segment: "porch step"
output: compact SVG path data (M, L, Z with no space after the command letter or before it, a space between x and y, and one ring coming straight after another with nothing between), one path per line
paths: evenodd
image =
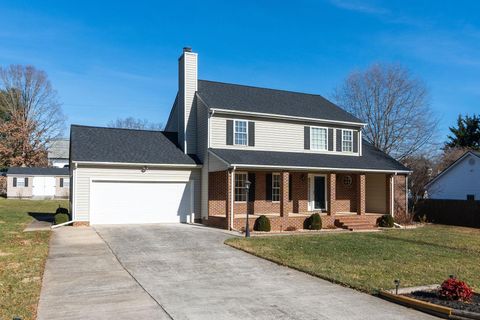
M351 215L353 216L349 216L339 217L335 219L335 226L353 231L356 230L369 230L376 229L376 225L367 220L365 217L357 215Z

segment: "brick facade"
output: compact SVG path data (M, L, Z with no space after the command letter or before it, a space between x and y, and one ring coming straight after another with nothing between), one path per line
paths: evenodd
M227 192L228 192L227 188L228 172L226 171L221 171L219 172L213 172L209 173L208 198L209 199L208 204L209 215L216 216L225 216L227 211Z
M357 213L361 215L365 215L366 211L366 175L364 174L360 174L356 176L358 181L357 184Z
M291 215L287 217L273 216L268 216L271 226L271 231L291 231L304 229L304 224L309 215ZM331 228L334 226L334 222L335 218L329 215L321 215L322 223L323 228ZM235 218L234 221L234 229L244 231L246 223L246 218ZM253 229L254 224L257 217L249 217L249 224L250 230L254 230Z
M273 202L266 197L266 175L271 172L255 171L255 201L249 202L249 213L254 215L249 222L252 229L256 218L262 214L268 215L273 230L302 229L305 219L312 213L308 211L309 172L281 172L281 201ZM355 212L364 216L368 220L374 224L380 215L371 215L366 212L366 175L354 173L339 173L331 172L326 174L327 178L327 198L328 208L327 213L322 214L323 228L333 226L335 221L335 215L344 212ZM210 173L209 199L209 209L210 221L204 220L204 224L222 228L229 227L228 210L227 212L230 197L226 198L229 193L232 185L228 183L229 179L227 171ZM406 201L406 194L405 190L406 176L402 175L391 176L387 174L385 181L387 209L385 213L389 213L391 207L390 186L390 179L394 179L394 193L395 197L394 208L396 213L405 211ZM234 217L233 228L238 230L245 229L245 215L247 207L247 203L233 203ZM292 183L291 188L292 193L290 197L288 191L290 178ZM351 184L347 183L350 178L345 179L346 175L351 177Z
M73 226L76 227L88 227L90 225L89 222L90 221L75 221L77 222L73 222Z
M399 215L403 215L406 211L406 176L404 175L398 175L394 176L394 216Z
M334 200L335 206L335 213L340 212L357 212L357 205L358 197L357 199L358 180L357 175L353 174L345 174L341 173L341 174L332 174L332 180L334 175L335 175L335 189L336 191L334 196L330 203ZM352 182L350 185L346 185L344 180L348 177L350 177Z

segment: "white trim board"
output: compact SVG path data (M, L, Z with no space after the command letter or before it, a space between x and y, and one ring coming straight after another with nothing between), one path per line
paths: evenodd
M218 113L224 114L239 115L259 117L278 119L292 120L304 122L305 121L321 123L331 123L349 125L357 126L362 127L366 126L367 123L332 120L316 118L302 117L274 114L255 112L240 111L216 108L209 108Z

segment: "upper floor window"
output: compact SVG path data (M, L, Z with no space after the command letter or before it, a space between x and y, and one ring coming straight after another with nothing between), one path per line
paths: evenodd
M247 125L247 121L243 120L235 120L234 123L234 144L237 145L245 145L245 147L248 143Z
M313 150L317 150L326 151L327 149L327 128L313 127L311 127L311 149Z
M245 202L247 197L246 189L245 187L245 183L247 180L247 174L245 173L236 173L235 176L235 183L234 198L236 202Z
M273 202L277 202L280 201L280 174L277 173L272 175L272 200Z
M342 152L353 152L353 130L344 130L346 129L342 130Z

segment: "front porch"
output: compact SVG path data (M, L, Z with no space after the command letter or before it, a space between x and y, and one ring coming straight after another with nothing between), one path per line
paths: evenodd
M381 215L393 212L393 175L384 173L332 172L311 172L287 171L275 172L255 170L229 170L209 173L208 208L208 218L203 220L205 224L227 229L244 230L247 210L250 216L249 222L251 229L256 219L261 215L268 216L273 231L294 230L303 229L305 221L312 213L318 212L322 219L323 228L342 227L352 229L349 224L358 228L370 228L375 226L376 221ZM251 183L250 191L246 192L245 183L248 179Z

